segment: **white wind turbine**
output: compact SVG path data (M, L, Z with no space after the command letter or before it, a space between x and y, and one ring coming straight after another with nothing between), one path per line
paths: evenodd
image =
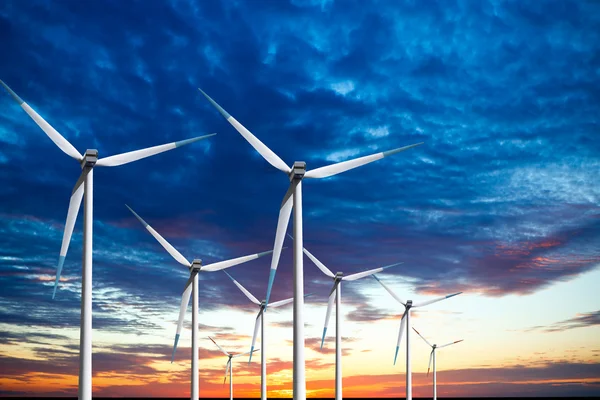
M265 350L266 346L265 337L265 318L264 314L266 305L266 301L259 302L257 298L254 296L226 271L223 271L252 303L259 306L259 311L256 318L254 330L251 347L249 354L249 363L251 360L258 331L259 323L260 321L261 339L261 344L262 348L261 355L261 400L267 400L267 387L266 364L266 359ZM274 308L286 305L292 302L293 298L287 299L271 303L269 307ZM311 295L309 294L304 296L307 297Z
M328 304L325 320L321 345L322 349L327 330L334 299L336 302L336 359L335 382L335 396L336 400L343 400L342 385L342 359L341 332L342 328L341 311L341 286L342 281L354 281L374 274L382 271L388 268L402 264L401 262L345 276L342 272L338 272L334 275L327 267L305 248L302 248L304 252L313 263L327 276L333 279L334 283L329 295Z
M248 130L204 92L200 88L199 90L206 98L267 162L288 176L290 184L281 204L279 214L266 299L267 307L285 235L292 210L294 209L293 231L294 241L294 257L293 282L294 287L293 336L293 399L298 400L306 400L305 358L304 353L304 325L303 310L304 306L303 261L302 252L303 244L302 213L302 178L326 178L403 151L423 143L419 143L392 150L358 158L307 171L305 162L295 162L291 168Z
M94 149L86 150L85 155L81 155L70 142L69 142L0 79L0 83L12 97L57 146L65 153L79 162L83 170L76 183L70 199L58 264L52 298L54 298L80 206L84 197L83 263L82 270L80 338L79 377L78 395L80 400L91 400L92 396L92 253L93 227L93 167L98 166L104 166L111 167L125 164L170 150L215 135L212 134L125 153L98 159L98 151Z
M219 262L206 265L202 265L202 259L194 259L191 263L135 212L127 204L126 206L144 226L148 231L176 261L190 269L190 275L183 292L173 350L171 363L173 362L176 350L183 324L183 319L191 297L192 297L192 328L191 377L191 400L199 400L198 360L198 272L214 272L256 259L272 252L272 250Z
M239 354L232 354L227 352L220 346L210 337L209 338L228 358L226 365L225 375L223 385L226 381L227 373L229 373L230 381L230 400L233 400L233 389L232 376L233 378L232 371L232 359L240 357L248 354L252 355L252 353L257 351L261 349L256 349L251 351Z
M432 349L429 360L427 375L428 376L431 365L433 359L433 400L437 400L436 373L436 350L442 348L458 343L463 341L463 339L445 344L445 345L438 346L435 344L430 344L414 327L413 329Z
M410 328L411 330L410 319L411 309L414 308L426 306L460 294L463 292L459 292L420 303L413 303L411 299L406 302L402 300L385 284L375 275L372 275L392 297L404 306L405 310L402 316L396 349L395 351L394 364L395 365L404 328L406 327L406 400L412 400L412 377L410 351Z

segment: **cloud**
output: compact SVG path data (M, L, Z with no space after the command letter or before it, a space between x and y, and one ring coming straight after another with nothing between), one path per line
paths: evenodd
M584 313L578 313L575 317L571 318L561 321L559 321L547 326L536 326L528 329L525 331L532 331L539 330L545 332L560 332L572 329L584 327L594 326L600 324L600 310Z

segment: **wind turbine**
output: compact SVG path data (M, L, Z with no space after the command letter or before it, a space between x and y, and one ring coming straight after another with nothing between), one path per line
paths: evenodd
M374 274L382 271L388 268L402 264L401 262L345 276L342 272L338 272L334 275L324 264L305 248L302 250L314 264L327 276L333 279L334 283L329 295L328 305L325 320L321 345L322 349L329 321L334 299L336 302L336 362L335 385L335 396L336 400L343 400L342 387L342 360L341 331L342 327L341 312L341 286L342 281L354 281ZM292 236L288 235L292 240Z
M92 396L92 254L93 228L93 170L95 166L104 166L111 167L125 164L183 146L214 135L212 134L120 154L99 159L97 149L88 149L83 155L69 142L0 79L0 83L12 97L57 146L65 153L79 162L83 171L77 180L70 199L65 227L58 263L52 298L54 299L76 220L82 200L85 196L84 207L83 255L81 298L80 349L79 383L78 394L80 400L91 400Z
M410 328L411 330L410 319L411 309L414 308L426 306L460 294L463 292L459 292L442 297L430 300L420 303L413 303L412 299L405 302L398 297L392 290L375 275L372 275L392 297L404 306L405 310L402 316L396 349L395 351L394 364L395 365L404 328L406 327L406 387L406 400L412 400L412 378L410 352Z
M252 303L259 306L259 311L256 318L251 347L249 361L251 361L259 326L259 322L260 320L261 340L262 347L261 356L261 400L267 400L266 358L265 353L266 344L265 339L265 318L264 314L266 305L266 301L259 302L257 298L254 296L227 272L223 271ZM282 300L270 304L271 309L283 306L292 302L293 298ZM304 297L310 296L312 294L306 294Z
M302 161L295 162L291 168L278 156L204 92L199 89L202 94L268 163L288 176L290 184L280 207L266 298L266 307L267 307L285 235L292 210L294 209L293 229L294 243L294 273L293 283L294 289L293 334L293 399L298 400L306 399L305 359L304 354L304 324L303 311L304 307L303 260L302 254L303 242L302 215L302 178L326 178L409 149L422 144L422 142L388 151L341 162L312 170L306 170L306 163Z
M198 277L198 272L214 272L256 259L272 252L272 250L218 262L206 265L202 265L202 259L194 259L191 263L133 210L127 204L126 206L150 233L175 260L181 264L189 268L190 275L183 292L173 350L171 363L173 363L176 350L183 324L183 319L191 297L193 298L192 303L192 330L191 379L191 400L198 400L199 396L198 367Z
M428 376L431 364L433 358L433 400L437 400L436 374L436 349L443 348L463 341L462 339L457 341L451 342L441 346L437 346L436 344L430 344L414 327L413 329L432 349L429 360L427 376Z
M245 353L237 354L232 354L227 352L220 346L210 337L209 338L228 358L226 365L225 375L223 384L225 384L228 372L229 372L230 382L230 400L233 400L233 394L232 371L232 359L240 357L248 354L252 355L250 354L261 349L256 349Z

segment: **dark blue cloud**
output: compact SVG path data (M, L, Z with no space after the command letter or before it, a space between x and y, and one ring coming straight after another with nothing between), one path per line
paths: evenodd
M211 262L270 249L287 178L270 167L195 89L201 87L289 164L302 159L312 168L421 141L426 145L330 179L304 182L304 225L306 246L333 270L352 272L405 260L405 265L390 273L412 277L422 291L469 289L493 295L531 292L592 269L600 263L599 238L600 192L597 183L600 149L598 137L600 8L596 2L539 1L534 3L485 1L419 2L374 1L370 2L292 1L251 2L155 2L5 1L0 4L1 78L81 151L97 147L100 157L213 132L216 137L122 167L95 169L94 283L99 328L118 329L129 313L140 315L138 330L155 329L150 320L156 316L174 319L187 271L170 258L123 206L129 204L187 257ZM0 230L3 242L0 258L0 321L21 325L76 326L79 309L81 216L76 226L57 300L50 303L51 286L70 194L80 167L62 153L5 93L0 98ZM234 287L219 271L202 276L200 302L211 310L226 305L252 310L242 295L222 296ZM261 299L264 295L270 259L264 258L233 269L231 273ZM284 251L273 294L275 300L291 296L291 249ZM318 292L313 301L324 301L329 284L306 259L307 291ZM367 300L356 293L356 305ZM115 313L114 304L128 302ZM434 284L444 276L445 287Z

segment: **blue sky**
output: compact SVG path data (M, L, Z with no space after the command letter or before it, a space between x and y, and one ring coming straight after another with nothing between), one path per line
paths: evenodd
M304 183L304 234L306 247L332 270L349 273L402 261L403 265L380 275L395 288L417 298L463 291L462 295L431 311L432 334L456 319L458 336L468 320L484 330L470 335L472 343L489 336L525 357L536 357L518 344L518 337L543 345L548 354L527 393L545 395L559 360L570 382L556 383L569 393L600 394L600 380L590 381L585 371L598 366L600 307L594 286L599 280L600 197L598 111L600 107L600 4L592 1L428 1L245 1L86 2L66 1L5 1L0 4L1 78L80 151L96 147L100 157L215 132L212 138L126 166L96 170L94 201L94 330L104 343L96 365L112 373L97 378L99 394L123 393L109 377L129 373L117 367L132 354L143 357L144 349L123 347L143 344L169 355L180 296L187 274L152 238L123 206L127 203L186 256L210 262L272 249L279 206L289 182L265 162L196 90L200 87L289 164L305 160L309 169L422 141L422 146L332 178ZM0 99L0 337L4 394L37 391L33 381L17 390L14 383L42 370L37 360L62 360L64 381L61 388L45 386L41 394L72 393L76 390L82 219L78 219L56 300L50 299L69 197L80 171L4 92ZM389 358L395 346L398 312L373 279L345 286L345 320L356 341L349 341L345 377L368 373L350 365L361 363L370 346L361 332L367 324L379 324L385 336L371 354ZM203 275L200 301L206 334L228 333L232 346L249 347L254 311L222 272ZM499 353L487 360L449 363L446 368L481 383L465 394L512 393L501 380L491 387L485 369L529 364ZM306 292L316 293L308 302L316 339L321 333L330 282L305 258ZM229 271L260 299L265 295L269 261L266 257ZM271 299L291 297L292 252L283 252ZM315 350L308 358L324 378L313 394L330 395L332 354ZM282 365L291 361L291 310L282 310L277 326ZM371 373L390 379L388 394L403 393L403 365L382 367ZM157 367L150 356L141 375L174 376L169 367ZM185 396L187 359L182 351L180 385L164 393ZM280 395L291 386L291 372L282 366ZM42 352L31 334L44 331L39 343L64 343ZM250 396L258 392L259 381L249 372L246 390ZM162 383L148 380L145 391L156 393ZM216 357L209 342L200 357ZM208 371L201 381L212 390ZM493 331L491 319L504 321ZM25 340L28 352L17 349Z

